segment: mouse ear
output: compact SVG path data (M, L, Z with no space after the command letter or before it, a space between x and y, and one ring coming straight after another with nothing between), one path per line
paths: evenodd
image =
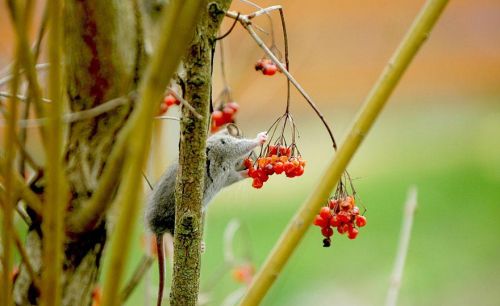
M231 136L237 137L241 136L241 130L233 123L231 123L227 125L226 128L228 132Z

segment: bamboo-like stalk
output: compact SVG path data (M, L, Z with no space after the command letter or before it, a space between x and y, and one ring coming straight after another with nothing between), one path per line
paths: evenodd
M4 143L5 151L5 164L2 170L4 170L5 198L1 200L4 202L3 209L3 231L2 235L3 249L2 266L3 270L2 277L2 299L6 305L13 305L12 288L12 283L10 277L10 273L12 266L12 248L14 228L13 221L13 217L15 202L14 166L15 156L15 147L14 143L16 136L17 102L16 94L18 89L20 75L16 74L11 85L14 96L9 101L8 106L9 114L7 119L8 121ZM17 58L12 70L16 73L20 65ZM20 48L18 43L17 51Z
M29 13L25 15L21 13L21 8L17 1L8 1L11 17L16 35L19 44L18 57L20 61L20 65L24 68L24 72L29 82L30 95L33 99L34 104L38 117L44 117L44 110L42 100L42 92L37 75L37 71L35 58L31 51L28 40L26 28L27 21L22 17L26 17ZM19 69L13 72L13 74L19 75ZM44 128L42 127L40 131L44 135Z
M190 40L193 36L198 14L205 2L192 0L183 1L179 0L173 0L164 8L160 30L161 35L154 54L151 59L140 83L138 93L140 103L122 132L126 137L120 138L134 141L127 141L126 146L122 146L121 154L126 154L123 180L117 195L116 202L119 206L120 212L115 228L110 247L110 261L105 276L105 281L103 295L103 305L111 306L121 304L120 294L119 290L125 266L128 260L131 241L130 237L137 218L140 199L142 194L141 183L142 178L140 174L149 148L150 136L152 128L152 119L157 109L158 101L161 101L165 87L172 76ZM116 146L126 142L122 139Z
M357 117L351 127L344 142L331 162L312 193L289 223L269 256L253 281L247 293L242 300L240 305L258 305L264 297L276 279L296 248L318 212L339 180L347 165L372 126L404 72L427 37L448 2L447 0L429 0L422 9L378 80L368 95Z
M416 187L411 187L405 204L403 219L397 253L386 299L385 306L396 306L402 279L406 259L408 251L411 234L413 223L413 219L417 205L417 191Z
M63 111L63 101L62 58L62 35L63 25L62 23L62 0L53 0L48 3L49 28L48 37L48 52L49 60L53 63L49 71L48 88L49 96L52 102L48 106L48 115L47 136L45 140L46 167L45 167L47 182L45 200L42 211L44 220L42 224L43 239L42 258L43 263L41 281L41 297L40 306L60 305L62 297L61 279L63 264L64 220L65 205L68 194L68 189L64 179L62 158L63 146L63 131L64 127L62 119Z

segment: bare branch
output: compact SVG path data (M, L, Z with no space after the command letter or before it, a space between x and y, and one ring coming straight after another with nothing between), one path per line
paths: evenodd
M143 255L141 259L132 276L125 286L121 293L122 303L125 303L131 294L140 282L153 263L154 259L153 257L147 255Z
M405 205L403 219L397 253L394 264L393 272L391 278L385 305L388 306L396 306L404 269L406 259L408 250L415 211L417 207L417 191L416 187L411 187L408 192L407 200Z
M337 145L332 132L322 113L321 113L312 99L309 95L281 62L275 55L266 45L254 30L251 23L250 18L251 15L237 15L239 14L228 10L225 16L232 18L236 18L249 33L254 40L257 44L269 57L279 68L281 71L295 87L309 104L313 109L323 123L328 132L335 150L337 149ZM281 10L281 7L275 6L273 9Z
M21 258L25 265L28 273L34 285L37 289L40 289L40 282L39 278L34 269L30 261L29 255L28 254L17 232L13 231L12 233L14 238L15 243L21 257Z

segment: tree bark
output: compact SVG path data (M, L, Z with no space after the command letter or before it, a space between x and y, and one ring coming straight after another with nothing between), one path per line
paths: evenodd
M209 107L211 92L212 57L216 39L216 35L223 17L231 2L230 0L217 0L209 3L203 11L197 26L195 37L187 52L184 62L186 73L183 80L185 87L184 97L204 119L198 119L185 107L182 114L179 159L179 167L176 186L176 218L174 242L174 261L173 280L170 301L171 305L196 305L198 298L199 288L202 227L202 201L204 185L206 158L205 149L209 120Z
M69 107L72 112L93 108L111 99L130 94L136 87L142 67L144 57L142 27L137 0L115 0L111 1L83 0L65 1L64 22L64 63ZM65 158L66 175L70 190L70 199L67 216L71 215L93 194L119 131L124 125L132 109L132 105L123 105L114 110L96 117L71 123L68 130ZM66 235L62 281L62 305L90 305L92 292L99 272L100 260L106 239L106 220L96 220L95 226L88 231L74 236ZM39 291L34 286L24 266L20 266L20 274L15 283L14 296L17 305L37 305L39 301ZM27 235L26 248L36 273L39 274L42 266L41 253L42 244L40 218L31 212L33 222ZM41 195L44 191L44 178L31 187ZM110 202L114 190L110 190ZM120 180L117 174L116 184Z

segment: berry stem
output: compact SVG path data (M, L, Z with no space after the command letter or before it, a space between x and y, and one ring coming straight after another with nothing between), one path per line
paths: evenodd
M374 123L403 74L421 46L428 37L431 30L447 4L449 0L429 0L424 6L367 97L357 117L350 128L345 141L336 154L318 183L316 188L289 223L280 238L253 281L247 293L241 301L240 305L255 305L260 303L272 285L305 234L310 225L313 221L317 212L341 177L347 165ZM248 25L242 24L248 29Z

